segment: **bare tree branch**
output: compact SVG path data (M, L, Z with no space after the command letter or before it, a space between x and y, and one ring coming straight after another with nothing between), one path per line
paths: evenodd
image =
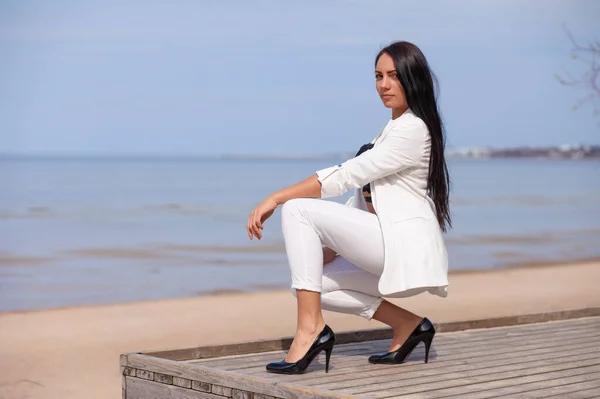
M555 77L561 84L571 86L578 87L584 89L588 92L586 96L579 101L573 108L577 109L590 102L594 110L594 115L600 115L600 41L590 42L585 45L581 45L577 42L568 28L563 26L567 36L572 44L571 55L572 59L585 63L589 67L588 71L579 78L575 78L566 73L567 77L566 79L556 73Z

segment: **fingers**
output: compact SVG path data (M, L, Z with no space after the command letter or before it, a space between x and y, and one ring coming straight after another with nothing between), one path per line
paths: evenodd
M262 236L262 232L260 231L264 229L263 223L273 214L274 210L277 206L276 202L273 207L270 206L274 204L268 204L266 205L262 204L260 205L252 211L249 217L247 225L247 231L250 239L252 240L254 236L261 240Z
M260 222L261 217L260 212L255 212L254 214L254 218L252 226L254 234L259 240L262 238L262 233L260 230L262 229L262 225Z
M247 232L250 240L252 240L252 231L250 225L251 227L251 222L253 218L253 216L254 210L250 215L247 224Z
M250 215L247 225L247 231L250 239L252 240L254 236L261 240L262 234L260 230L264 229L263 228L261 221L260 213L255 209Z

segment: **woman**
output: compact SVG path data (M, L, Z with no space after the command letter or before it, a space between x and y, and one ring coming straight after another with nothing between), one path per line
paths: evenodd
M249 238L261 239L264 221L282 204L282 226L294 290L298 305L297 332L284 361L267 364L267 371L292 374L304 372L314 357L324 350L326 354L326 373L335 339L334 333L324 322L321 309L353 314L383 322L393 329L394 336L388 352L373 355L368 359L372 363L401 363L421 341L426 347L425 363L436 330L430 321L386 301L381 297L404 297L426 292L447 297L447 254L442 234L451 224L449 209L449 177L444 155L445 138L434 91L434 77L422 52L413 43L397 42L379 51L375 64L376 89L384 105L392 111L391 119L375 139L355 157L342 164L324 169L296 184L269 195L250 214L247 226ZM346 205L318 199L341 195L354 188L354 196Z

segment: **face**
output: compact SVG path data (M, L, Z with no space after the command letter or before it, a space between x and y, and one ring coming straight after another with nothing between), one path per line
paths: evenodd
M394 110L404 110L408 107L403 88L397 76L395 65L392 58L388 53L383 53L377 62L375 71L376 87L377 91L385 106Z

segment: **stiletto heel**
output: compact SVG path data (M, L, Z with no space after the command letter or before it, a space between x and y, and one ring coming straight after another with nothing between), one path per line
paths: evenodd
M428 363L428 358L429 352L433 337L433 335L431 335L431 336L424 340L423 341L425 345L425 363Z
M414 349L420 342L423 342L425 346L425 363L429 362L428 361L429 350L435 334L435 329L433 323L425 317L418 326L414 330L401 347L395 351L376 354L369 357L369 362L379 364L398 364L404 362Z
M331 353L335 342L335 335L329 326L325 325L325 327L317 337L303 358L302 358L296 362L290 363L284 361L270 363L266 365L266 369L268 372L284 374L301 374L305 372L307 368L320 352L324 350L326 354L326 372L328 372Z
M326 373L328 373L330 360L331 355L333 347L333 344L330 348L326 349Z

